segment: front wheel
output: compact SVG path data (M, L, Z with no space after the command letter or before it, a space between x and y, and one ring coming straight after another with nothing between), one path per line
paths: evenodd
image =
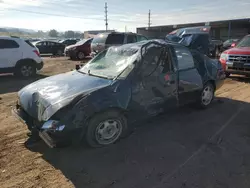
M120 112L116 111L107 111L102 113L98 114L91 118L89 122L86 134L86 140L89 146L94 147L100 147L109 145L114 143L120 139L120 137L124 135L127 130L127 123L126 119Z
M211 83L207 83L203 88L202 93L201 91L200 102L200 107L205 108L210 105L214 97L215 88L214 87Z
M61 56L63 55L63 51L59 49L59 51L58 49L56 55Z

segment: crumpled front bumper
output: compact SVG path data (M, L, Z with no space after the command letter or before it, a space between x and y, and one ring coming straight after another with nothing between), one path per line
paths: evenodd
M51 127L46 127L42 126L39 128L30 123L32 119L28 114L17 105L15 109L14 107L12 110L12 114L23 124L28 127L29 130L35 129L38 131L39 135L39 136L49 147L54 148L60 143L66 141L64 140L68 140L72 135L68 131L64 131L64 129L65 125L63 128L59 128L63 126L60 126L54 129L49 128ZM46 122L42 124L45 125L46 123Z

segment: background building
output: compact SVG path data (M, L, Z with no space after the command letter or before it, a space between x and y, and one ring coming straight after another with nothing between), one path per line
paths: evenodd
M85 31L84 34L84 38L92 38L99 34L100 33L110 32L114 32L116 30L106 30L108 31L104 30L92 30L90 31Z
M205 22L174 25L159 26L155 26L149 27L151 28L145 27L137 28L137 33L144 35L150 38L165 38L166 34L176 29L186 27L199 26L210 25L211 27L211 33L213 38L218 39L226 40L229 38L241 38L247 34L250 34L250 18L246 18L248 19L240 19L230 20L216 21L204 23Z

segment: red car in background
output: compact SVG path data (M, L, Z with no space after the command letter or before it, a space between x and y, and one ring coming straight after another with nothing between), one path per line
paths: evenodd
M239 41L237 45L223 52L220 57L220 61L226 73L226 76L230 76L230 74L250 75L250 35L248 35L243 38L243 39Z
M71 58L69 59L74 59L83 60L85 57L90 55L91 51L91 43L93 39L94 38L89 38L91 39L84 39L80 41L73 45L67 46L64 51L65 56L67 56Z

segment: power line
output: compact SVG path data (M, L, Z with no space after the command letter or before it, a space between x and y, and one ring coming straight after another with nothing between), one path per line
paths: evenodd
M91 18L79 16L70 16L59 14L49 13L33 11L25 10L21 9L9 8L4 8L5 10L9 10L14 11L27 13L34 14L43 15L52 16L61 17L74 18L88 20L102 20L104 19L98 18ZM118 22L122 22L134 24L138 23L135 21L122 20L110 19L111 21Z
M99 3L85 2L83 3L79 2L76 4L70 4L66 5L61 1L57 1L43 0L43 6L47 8L45 9L50 9L51 5L55 5L56 8L60 7L67 10L69 9L74 10L79 9L79 7L84 8L84 12L87 12L89 10L93 10L97 12L97 9L98 7L101 8L101 4ZM117 6L113 5L114 8L111 8L111 10L109 5L109 10L115 13L130 14L133 12L129 12L119 6ZM12 5L5 2L1 2L0 0L0 4ZM27 5L28 6L32 7L36 7L37 6ZM21 0L28 3L30 1ZM85 7L80 7L83 6Z
M107 7L108 9L107 4L105 1L105 8L104 6L105 10L105 20L106 32L108 29L108 17L107 12L108 14Z

